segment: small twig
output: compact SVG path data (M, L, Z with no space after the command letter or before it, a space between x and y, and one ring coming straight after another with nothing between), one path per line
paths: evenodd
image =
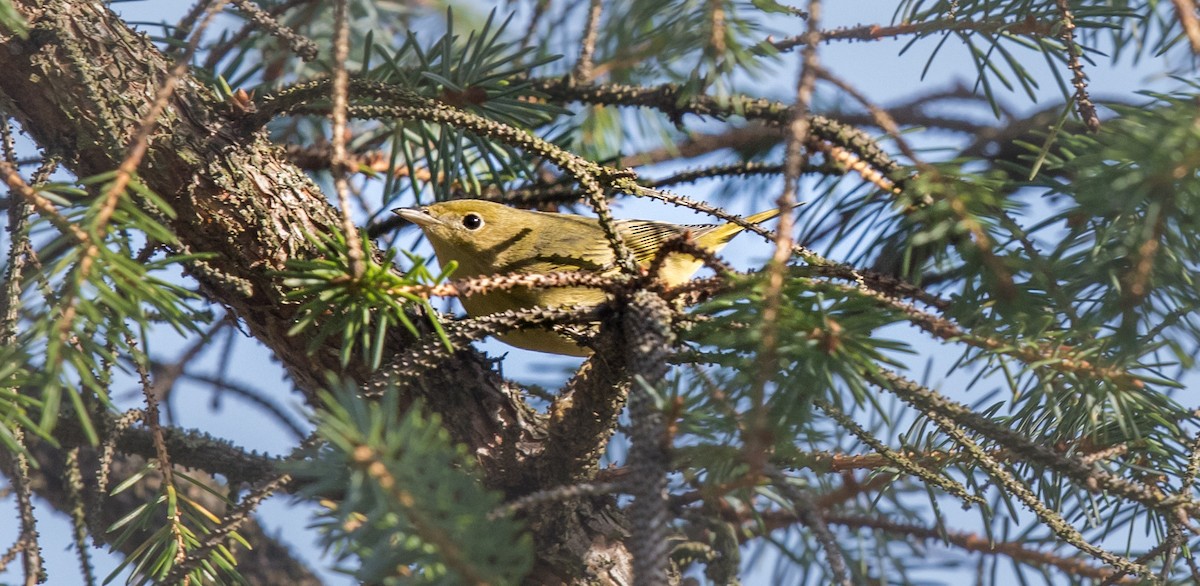
M1196 0L1173 0L1178 18L1185 34L1188 38L1194 55L1200 55L1200 19L1197 18L1197 7Z
M919 167L923 165L920 159L907 141L903 139L899 126L888 111L875 104L864 94L848 82L824 67L820 67L818 71L821 78L826 80L845 92L867 109L875 123L887 133L906 157Z
M80 449L77 447L67 450L65 461L66 472L65 484L72 526L73 543L80 566L81 573L87 586L94 586L95 580L93 565L87 540L89 529L93 522L89 520L88 510L85 499L86 489L82 476L79 460Z
M828 159L837 166L854 172L861 176L863 180L877 187L880 191L894 195L900 195L902 191L895 181L867 163L854 152L838 145L827 145L823 143L817 143L816 147L826 153ZM919 201L925 205L931 204L931 199L923 193Z
M288 160L302 169L310 171L327 170L331 169L332 153L332 146L324 141L313 145L304 145L288 144L284 147ZM379 150L372 150L363 152L345 152L345 167L348 172L354 172L382 174L388 172L390 164L386 152ZM405 165L393 170L396 177L407 176L409 171ZM426 175L421 177L422 180L429 180L428 169L420 168L418 172L424 171Z
M540 288L575 287L586 287L609 290L620 286L620 282L612 277L588 271L569 270L546 273L513 273L472 277L434 285L403 285L387 289L387 294L394 296L410 296L425 299L433 297L456 297L480 295L496 291L510 290L517 287Z
M95 492L97 503L101 503L108 493L108 477L117 449L118 440L133 424L145 419L145 411L140 409L134 409L126 412L113 421L104 440L101 445L101 449L98 459L97 476L95 486Z
M823 510L818 508L811 496L793 485L787 475L768 465L764 471L774 482L774 486L782 492L791 503L797 519L811 530L826 554L831 574L830 582L844 586L851 586L850 576L845 558L835 537L828 527ZM813 6L814 2L809 2L810 11L820 9Z
M196 22L208 9L212 0L198 0L176 24L171 38L177 43L184 41L191 33ZM168 54L172 54L179 48L179 44L172 44L168 49Z
M1075 27L1074 17L1069 5L1069 0L1057 0L1057 4L1062 17L1062 39L1068 50L1068 66L1073 74L1074 97L1078 112L1087 128L1094 133L1099 131L1100 121L1095 106L1091 100L1087 88L1087 77L1084 72L1081 62L1081 51L1074 35Z
M17 200L8 209L8 229L10 236L10 241L2 292L0 298L0 347L11 347L16 341L20 307L21 286L27 256L26 251L30 245L29 235L31 204L23 200ZM7 117L0 117L0 137L3 143L4 164L10 169L15 158L13 150L13 137Z
M272 36L285 42L291 51L297 54L303 61L308 62L315 60L320 52L315 42L300 35L295 31L279 22L276 18L278 7L273 8L271 12L265 11L249 0L232 0L233 4L249 18L248 26L258 27Z
M0 160L0 179L12 192L31 205L65 235L71 236L77 243L82 244L90 242L90 238L87 233L64 217L53 202L43 196L23 179L16 167L5 161Z
M317 51L316 45L309 40L301 37L292 30L278 22L277 17L297 6L311 2L314 0L287 0L266 11L266 20L260 19L251 12L242 10L252 17L245 25L220 45L210 49L203 65L204 69L213 69L232 49L245 40L258 28L265 28L269 34L288 41L290 48L304 58L305 53L311 53L315 59ZM292 40L295 35L296 41ZM241 8L241 3L237 4Z
M950 342L957 342L992 353L1009 355L1036 368L1043 368L1098 380L1108 380L1125 389L1140 391L1145 390L1145 384L1132 373L1117 366L1094 363L1079 352L1059 342L1038 342L1021 344L1018 340L1011 340L974 334L949 318L920 310L912 304L871 288L855 287L829 283L823 285L851 293L855 293L874 300L882 306L889 307L902 313L910 323L934 337ZM813 282L814 287L822 284Z
M225 515L215 529L205 536L199 545L189 552L186 557L175 565L161 583L166 584L178 583L205 561L210 553L223 545L225 539L252 518L252 514L262 502L292 480L290 474L280 474L256 487L235 507ZM298 451L312 445L312 437L310 440L303 443Z
M1002 446L1016 458L1025 463L1043 466L1054 470L1090 492L1106 491L1119 497L1140 503L1148 508L1168 514L1185 514L1195 518L1200 517L1200 504L1190 496L1179 494L1170 497L1154 486L1122 478L1103 468L1092 466L1078 459L1056 452L1052 447L1035 441L1001 423L996 422L974 411L965 405L950 400L936 392L887 369L880 368L876 371L863 373L866 379L877 386L887 390L923 413L942 415Z
M784 134L780 128L760 123L752 123L744 126L727 128L715 133L689 132L684 139L655 148L622 156L617 165L625 167L639 167L700 157L710 153L721 151L744 152L766 152L782 141Z
M765 401L766 386L778 368L779 326L777 322L782 308L782 292L785 280L786 267L794 246L792 235L794 220L790 212L796 205L801 173L809 158L808 144L811 125L809 112L819 72L817 47L820 42L820 29L821 5L819 0L810 0L808 6L808 42L802 53L800 77L797 87L793 116L788 128L789 133L784 164L784 189L776 203L780 212L780 219L773 239L775 251L767 266L767 282L763 297L761 336L754 380L749 393L748 417L745 444L751 470L762 468L771 441Z
M593 58L600 26L603 4L600 0L591 0L588 11L588 17L580 47L578 59L572 74L573 79L575 83L586 84L591 82L593 75Z
M20 525L20 539L25 586L34 586L46 580L37 527L37 519L33 511L31 480L29 474L29 461L24 453L25 441L23 429L19 425L11 427L11 438L17 445L19 450L16 454L14 468L9 475L16 487L16 496Z
M353 221L350 205L346 146L349 76L346 66L349 50L348 0L336 0L334 7L334 47L331 120L331 170L341 213L341 225L347 244L351 273L355 279L360 278L365 270L363 245L358 230Z
M8 164L13 165L20 166L15 147L15 139L10 121L7 116L0 114L0 154Z
M656 252L646 270L646 275L643 279L645 288L662 289L665 285L661 280L662 270L666 264L674 255L681 254L690 256L703 262L704 266L714 271L721 278L726 278L736 272L733 267L719 258L716 254L699 246L692 237L690 232L684 232L664 242ZM674 292L674 288L665 295L670 298Z
M174 472L166 445L159 417L158 399L142 354L137 348L137 341L127 334L126 343L134 357L133 358L146 405L145 414L145 421L152 435L159 470L163 477L162 490L167 492L176 490L174 479ZM181 529L182 521L182 512L177 508L173 517L166 519L175 541L175 554L174 561L177 565L184 560L188 552L186 541Z
M917 286L894 277L867 270L863 270L825 258L805 247L793 243L791 250L792 254L811 263L806 269L818 275L851 281L860 287L866 288L883 295L909 298L944 312L950 308L950 302ZM715 206L666 191L650 189L638 186L634 192L638 195L649 197L694 210L734 224L769 241L773 241L774 235L768 230L758 225L750 224L741 218Z
M940 413L927 411L923 414L932 421L952 440L971 456L971 460L997 482L999 489L1014 497L1039 518L1043 524L1062 540L1079 550L1125 573L1148 577L1152 575L1145 565L1113 553L1090 542L1058 512L1048 506L1024 483L984 450L951 418Z
M1190 497L1197 477L1200 473L1200 433L1198 433L1191 443L1188 462L1182 482L1177 494Z
M852 500L861 495L873 493L881 490L891 485L898 477L893 474L871 474L865 477L866 481L861 481L852 474L843 474L843 483L836 489L820 494L816 504L822 510L832 510L843 504Z
M1134 563L1144 564L1163 554L1168 558L1175 548L1181 544L1181 535L1177 524L1168 521L1167 536L1152 548L1137 558ZM1118 569L1101 581L1097 586L1112 586L1121 582L1130 572L1126 570ZM1165 559L1162 568L1164 574L1159 582L1164 584L1166 576L1173 564L1170 559ZM1144 579L1137 582L1145 583Z
M1076 556L1065 556L1029 548L1026 542L997 542L991 537L965 532L948 530L942 527L931 528L913 524L906 524L890 519L840 513L827 513L825 517L827 523L855 529L866 529L907 536L920 540L944 542L967 551L993 555L1002 555L1035 567L1054 566L1069 576L1102 579L1115 573L1111 567L1086 564ZM768 531L784 526L791 521L781 515L767 517L764 529ZM1121 583L1134 584L1136 580Z
M725 37L728 29L725 6L725 2L721 0L708 0L705 7L707 14L707 21L709 25L708 41L703 48L705 57L715 63L716 69L721 66L719 61L724 59L728 49Z
M528 48L533 41L539 26L551 4L548 2L535 2L533 6L533 12L528 21L525 34L522 38L520 45L522 49Z
M24 550L26 543L24 539L20 537L0 556L0 572L4 572L7 570L7 566Z
M820 398L813 398L814 405L832 417L836 422L869 447L873 449L887 461L901 470L919 478L929 485L937 487L964 501L964 508L969 504L985 505L984 499L977 495L971 493L962 484L921 465L902 452L891 448L865 430L855 421L830 402Z
M572 324L591 324L599 319L604 307L588 308L554 308L532 307L527 309L506 311L452 322L446 328L446 335L457 348L484 337L499 335L519 329ZM391 390L392 385L420 378L430 369L443 367L448 350L438 335L428 335L401 355L394 356L370 380L363 384L362 393L365 397L376 397ZM571 430L578 436L579 430Z
M725 120L736 115L751 121L761 121L770 126L785 127L795 119L794 105L738 94L721 100L705 95L691 95L679 86L672 84L646 87L617 84L605 84L586 86L571 85L561 78L531 80L531 88L556 101L611 105L617 107L644 107L658 110L674 121L688 114ZM868 134L854 127L824 116L814 115L810 117L810 133L815 138L850 149L869 164L890 177L900 167Z
M835 29L821 32L820 38L821 42L836 41L870 41L912 35L943 34L953 32L1004 33L1010 35L1024 35L1040 37L1049 35L1053 28L1051 24L1028 19L1009 21L1000 20L986 21L955 20L948 22L939 19L926 22L910 23L888 26L872 24ZM800 46L806 46L808 39L807 34L803 34L772 42L772 46L778 51L785 52Z

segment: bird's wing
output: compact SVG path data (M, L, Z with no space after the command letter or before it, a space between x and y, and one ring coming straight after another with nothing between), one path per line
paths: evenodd
M506 270L541 273L563 270L581 270L604 272L615 270L615 258L611 246L598 222L593 218L556 214L545 214L549 221L544 222L538 255L505 265ZM744 228L733 223L715 224L679 225L663 222L642 220L618 220L613 224L638 263L649 264L663 244L687 232L691 232L696 244L703 249L716 253ZM770 209L743 219L752 224L758 224L778 215L778 209Z
M516 262L504 263L502 272L512 271L542 273L558 270L582 270L604 272L615 268L613 251L599 224L594 219L570 216L555 217L555 225L546 224L547 229L537 255L531 258L523 258ZM650 262L663 244L688 231L700 236L716 226L708 225L682 226L669 223L643 220L617 220L614 225L637 262L645 264Z
M669 223L638 220L625 220L616 222L616 227L636 260L640 263L649 263L654 257L663 244L689 231L702 230L708 226L681 226ZM603 244L608 251L609 257L612 258L611 247L606 239Z
M637 262L643 264L649 264L663 244L689 231L698 236L713 229L713 225L679 225L663 222L640 220L617 220L614 225ZM593 231L589 231L587 245L578 247L582 252L580 260L594 266L602 266L611 270L615 265L612 247L597 224Z

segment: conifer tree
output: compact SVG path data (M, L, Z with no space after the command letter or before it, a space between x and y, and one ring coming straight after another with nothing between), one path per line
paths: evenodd
M1194 60L1200 52L1200 8L1193 2L899 0L882 21L841 28L825 22L823 2L640 0L501 3L493 8L363 0L198 0L179 22L149 25L126 3L0 0L0 200L6 217L0 286L0 463L19 536L0 554L0 577L27 583L322 584L314 569L329 564L367 584L921 583L1200 584L1199 413L1194 396L1200 324L1200 130ZM389 210L464 197L597 217L616 259L632 258L612 207L640 199L739 223L734 211L779 207L778 225L745 227L771 255L757 265L706 253L685 233L667 241L645 266L620 261L603 273L504 274L462 278L404 231ZM571 331L592 352L559 389L506 379L521 365L482 353L473 342L529 327ZM248 404L297 436L287 452L267 455L177 423L180 392L209 392ZM948 90L911 80L908 97L883 104L855 82L880 64L823 60L830 48L855 41L936 71L957 56L975 64ZM467 318L443 300L516 288L579 286L603 288L608 302L596 307L532 307ZM306 559L258 525L258 507L273 494L320 508L311 521L331 555ZM1172 76L1166 89L1108 102L1093 99L1088 76L1125 62ZM47 564L44 523L58 511L70 519L77 569ZM271 371L230 374L231 356L249 347L265 349L288 377L277 393ZM685 286L667 287L659 271L668 254L696 256L708 269ZM96 572L96 555L118 560L109 576ZM284 405L301 403L307 427ZM250 416L226 408L213 419ZM137 408L120 393L138 388Z

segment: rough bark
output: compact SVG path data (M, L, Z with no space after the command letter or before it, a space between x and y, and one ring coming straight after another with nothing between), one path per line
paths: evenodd
M215 255L190 270L210 300L228 307L252 335L272 350L298 387L310 400L330 370L362 380L369 375L361 365L340 369L333 346L314 356L305 350L308 339L288 337L287 330L295 321L297 306L285 301L282 281L275 273L290 259L309 259L318 254L308 236L339 231L338 215L314 183L258 131L244 128L238 113L192 77L181 79L157 125L150 147L138 170L141 181L169 203L178 214L172 226L185 250ZM63 156L67 166L81 178L115 169L120 164L132 136L172 64L144 35L134 32L100 3L26 0L14 2L32 25L29 40L0 37L0 107L19 121L24 131L48 152ZM532 484L535 454L543 452L541 423L531 418L519 396L475 352L464 351L423 376L412 392L441 414L456 439L468 445L481 463L486 483L513 496L546 487ZM628 582L629 556L619 539L622 532L612 499L600 499L578 506L564 505L531 519L541 551L534 581L545 583L581 581L618 584ZM411 341L398 332L391 337L389 353L399 352Z

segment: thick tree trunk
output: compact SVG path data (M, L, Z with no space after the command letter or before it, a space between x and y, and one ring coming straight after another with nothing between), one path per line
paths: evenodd
M338 216L319 189L258 131L242 129L238 113L227 104L215 101L212 92L192 77L181 79L160 119L138 173L141 180L176 210L173 229L186 250L215 255L191 271L210 299L225 306L282 362L299 389L311 398L328 371L341 372L333 346L314 356L306 352L307 339L288 337L287 331L296 318L296 306L285 302L282 281L274 274L287 260L313 258L317 253L307 237L340 230ZM132 137L172 64L145 36L134 32L99 2L19 1L14 2L32 25L29 40L0 36L0 105L45 151L63 156L67 166L81 178L118 168ZM423 376L413 392L442 414L455 438L469 446L480 461L488 484L512 495L545 488L534 483L535 455L544 451L539 442L546 432L518 397L474 352L464 351ZM629 556L620 541L621 526L610 498L582 506L562 505L531 518L541 550L534 580L544 583L582 581L617 584L628 582ZM396 332L388 352L400 352L411 340ZM359 364L344 373L362 381L368 374Z

